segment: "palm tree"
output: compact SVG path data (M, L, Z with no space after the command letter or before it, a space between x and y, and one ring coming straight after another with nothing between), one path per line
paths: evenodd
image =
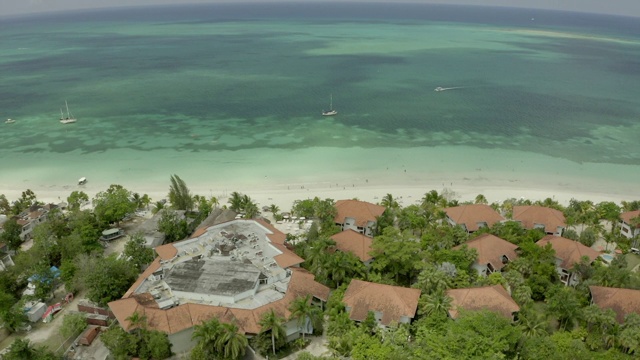
M151 202L151 199L148 194L143 194L142 198L141 199L141 203L147 211L149 208L149 206Z
M161 210L165 208L165 203L161 201L157 201L154 205L154 208L152 209L152 213L155 214L159 212Z
M259 213L259 211L258 207L254 202L250 201L244 205L244 211L245 213L244 218L247 219L252 219L256 217Z
M239 193L234 191L235 192L232 192L228 201L230 205L230 209L235 212L240 212L243 206L242 194Z
M9 354L4 355L7 359L11 358L16 359L31 359L35 358L37 353L37 349L33 345L28 339L16 339L9 348Z
M132 202L136 204L136 209L139 209L143 207L142 200L142 198L139 193L134 193L132 196Z
M276 347L275 349L276 340L278 340L285 337L286 335L285 329L283 325L283 318L277 315L273 309L263 314L259 324L261 327L261 333L270 332L271 336L272 344L272 349L274 356L276 353Z
M130 329L136 330L137 333L140 340L141 340L143 335L142 330L142 329L146 329L147 323L147 319L146 315L138 313L136 310L134 313L125 319L125 320L129 321Z
M474 204L488 204L488 202L486 198L483 194L478 194L475 198Z
M537 337L544 336L548 335L548 330L549 324L544 316L538 312L534 311L524 311L519 314L517 322L518 327L520 328L524 337Z
M215 346L218 351L224 354L224 358L233 360L242 358L245 354L248 341L245 335L240 333L237 325L233 323L225 323L221 325L219 335L215 342Z
M172 206L179 210L185 210L188 212L192 210L194 202L191 194L185 182L179 176L174 174L170 178L170 187L168 196Z
M440 292L444 292L448 288L452 287L453 279L448 275L432 266L427 266L422 270L418 276L417 284L420 289L426 294L432 294Z
M311 304L311 295L307 295L304 297L299 297L292 301L289 307L289 311L291 312L290 318L297 319L298 326L301 330L303 343L305 339L305 332L302 328L305 324L308 317L313 325L316 322L319 315L319 309Z
M213 196L212 196L209 201L210 205L214 208L216 208L219 204L219 199L217 197Z
M421 307L421 311L423 315L430 316L435 316L442 315L446 316L452 304L452 298L446 295L444 291L440 290L432 294L425 294L423 297L423 303Z
M275 216L279 213L280 209L277 205L273 204L272 203L269 207L269 211Z
M217 352L216 341L222 331L221 325L216 318L212 318L212 319L208 321L194 327L194 331L192 335L192 339L198 339L198 345L207 353L213 353Z
M392 194L388 193L381 199L380 205L393 210L397 209L399 206L398 202L393 198Z

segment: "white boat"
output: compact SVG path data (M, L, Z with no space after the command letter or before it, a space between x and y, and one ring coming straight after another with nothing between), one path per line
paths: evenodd
M63 124L75 123L76 122L76 118L70 113L68 105L66 100L65 99L65 104L67 112L66 118L64 115L62 109L60 109L61 113L60 122Z
M332 93L330 96L330 108L328 111L324 111L323 109L322 115L325 116L330 116L337 115L338 112L337 111L333 109L332 104Z
M434 91L439 92L449 90L457 89L461 89L463 87L451 87L447 88L441 87L436 87L434 90Z
M87 183L87 178L85 177L81 177L78 181L78 185L83 185Z
M10 124L15 123L15 120L14 119L10 119L10 118L5 121L6 124Z

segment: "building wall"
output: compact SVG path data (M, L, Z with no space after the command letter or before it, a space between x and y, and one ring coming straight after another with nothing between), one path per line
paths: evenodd
M475 261L472 265L472 268L476 270L480 276L486 276L487 266L487 264L480 264L476 262Z
M637 229L632 229L632 227L628 224L623 221L620 222L621 228L621 234L630 239L636 236L640 235L640 229L636 228Z

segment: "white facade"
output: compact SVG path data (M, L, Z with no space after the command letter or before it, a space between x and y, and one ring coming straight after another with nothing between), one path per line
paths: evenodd
M630 239L640 235L640 228L632 228L632 226L623 221L620 222L621 230L621 234Z
M373 231L377 223L373 221L367 221L367 224L363 227L356 226L356 222L355 218L350 217L346 217L343 224L337 223L343 231L351 229L355 231L366 236L373 237Z

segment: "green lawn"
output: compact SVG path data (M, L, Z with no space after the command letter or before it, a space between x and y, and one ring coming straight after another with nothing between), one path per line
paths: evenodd
M630 270L633 270L636 266L640 265L640 255L632 254L633 253L629 253L625 255L625 259L626 259L628 266L626 267Z

